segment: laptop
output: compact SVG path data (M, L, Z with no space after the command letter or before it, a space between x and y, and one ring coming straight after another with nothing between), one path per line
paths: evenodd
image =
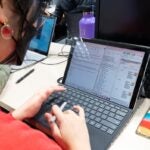
M136 103L139 98L140 91L145 71L147 65L148 57L147 49L131 45L127 45L120 43L116 43L108 41L97 40L93 40L83 41L76 40L74 45L71 50L67 65L61 85L65 86L68 90L61 92L57 92L51 95L48 99L42 106L38 114L34 117L30 123L49 135L50 130L48 125L44 118L44 113L49 110L53 103L60 105L65 101L68 103L65 109L70 109L73 105L78 104L84 108L85 112L86 120L89 132L92 150L106 150L110 145L116 138L123 128L127 123L131 117L136 107Z
M26 54L22 65L20 66L11 66L14 68L21 68L38 62L43 60L48 57L51 42L53 37L53 34L55 29L56 21L56 17L54 17L42 16L38 18L37 23L38 25L38 23L42 24L38 26L41 26L36 35L37 36L34 36L29 45L29 47Z

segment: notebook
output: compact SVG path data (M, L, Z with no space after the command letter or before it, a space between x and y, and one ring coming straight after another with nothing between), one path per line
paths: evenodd
M147 112L146 112L138 126L136 130L136 133L141 136L148 138L150 138L150 108L148 108Z
M34 36L29 45L29 47L26 54L22 65L20 66L13 66L13 68L21 68L31 64L33 64L37 62L41 61L47 57L49 53L50 45L52 40L55 27L56 23L56 17L55 17L42 16L38 18L37 23L39 27L38 33Z
M46 102L42 105L41 109L38 113L32 120L32 125L34 125L47 134L49 134L49 127L47 123L44 118L44 112L49 111L53 102L59 105L61 105L63 101L67 101L67 105L65 109L70 109L73 105L78 104L84 108L85 112L86 120L89 132L92 150L106 150L110 145L116 138L131 117L135 109L136 102L139 97L140 90L142 83L148 59L148 55L145 49L141 47L137 47L132 45L125 45L120 43L116 43L105 41L96 40L80 41L76 40L74 45L72 47L64 75L63 80L61 84L65 86L67 90L63 92L58 92L51 95Z

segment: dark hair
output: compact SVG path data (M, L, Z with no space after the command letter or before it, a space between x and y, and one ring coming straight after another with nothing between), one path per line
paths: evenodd
M12 0L13 2L14 7L15 7L14 11L20 16L20 23L18 27L19 29L19 35L17 41L16 49L15 53L10 56L3 62L0 63L11 64L15 64L20 65L22 62L26 53L29 43L32 38L36 33L37 32L37 28L33 25L37 19L37 18L43 14L46 7L47 1L49 0ZM2 0L0 0L0 4L2 8L3 6ZM18 62L13 62L13 61L17 61Z
M44 0L17 0L16 5L16 6L20 12L22 16L22 24L20 26L20 35L19 39L17 43L16 49L16 53L18 58L17 60L17 64L21 64L23 60L27 50L28 46L29 43L33 36L36 34L37 30L33 25L33 24L37 19L42 14L44 10L46 5ZM23 33L25 34L22 34Z

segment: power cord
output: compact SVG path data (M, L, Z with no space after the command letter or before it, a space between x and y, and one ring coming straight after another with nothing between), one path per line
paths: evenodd
M31 61L35 61L35 62L28 65L26 65L23 67L19 68L19 65L18 68L15 68L11 67L11 72L9 73L13 74L11 73L15 73L19 71L24 69L29 68L40 62L41 61L32 60L28 60ZM26 61L28 61L27 59Z
M69 52L67 52L63 51L66 45L67 44L64 44L61 49L61 52L58 53L58 56L62 56L67 57L69 56Z
M65 61L62 61L54 63L48 63L40 62L41 64L48 65L56 65L66 62L68 60L63 60Z
M9 73L14 73L21 70L31 67L36 64L39 63L43 64L44 65L58 65L67 61L67 59L65 60L54 63L48 63L42 62L47 59L47 57L43 60L38 61L33 59L29 59L23 60L26 62L30 61L34 62L28 65L23 66L25 67L18 68L20 67L17 68L13 67L15 68L11 67L11 72ZM53 55L52 54L49 56L56 56L67 57L68 59L69 53L70 52L64 52L64 47L65 49L66 44L64 44L61 49L61 52L57 53L59 54Z

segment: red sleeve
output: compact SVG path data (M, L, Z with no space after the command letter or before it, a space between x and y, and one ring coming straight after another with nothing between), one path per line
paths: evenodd
M12 114L6 114L0 111L0 149L5 150L62 150L58 144L53 140L48 137L43 133L38 130L32 128L26 124L21 121L16 120L10 115Z

